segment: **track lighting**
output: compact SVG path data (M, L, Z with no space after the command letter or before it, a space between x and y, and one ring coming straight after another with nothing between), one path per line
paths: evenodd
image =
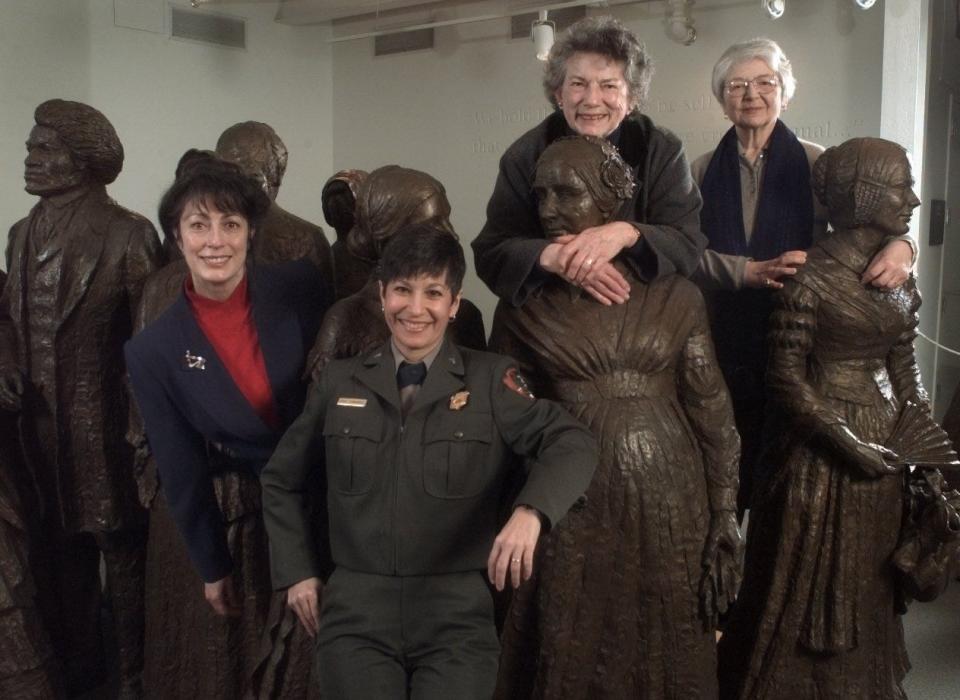
M538 19L534 20L531 25L531 38L535 46L536 59L546 62L550 50L554 42L555 30L555 22L548 20L548 10L540 10Z
M784 15L785 5L786 0L761 0L761 8L773 19L778 19Z

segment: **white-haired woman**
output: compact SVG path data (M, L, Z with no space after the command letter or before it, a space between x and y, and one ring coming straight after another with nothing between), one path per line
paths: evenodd
M758 38L729 46L713 68L712 91L732 125L714 150L698 158L691 167L702 194L701 229L710 241L694 278L709 293L712 327L719 360L732 396L742 444L739 502L740 513L748 506L758 460L764 414L766 346L766 324L772 308L771 290L783 287L780 278L794 274L806 259L805 251L826 231L826 214L816 203L810 185L810 170L824 148L799 138L779 119L797 88L790 62L775 40ZM908 234L887 244L862 272L862 282L881 288L894 288L906 281L915 255Z
M542 82L547 98L557 109L540 124L520 137L503 155L495 188L488 204L486 225L472 244L478 275L502 300L519 306L553 274L579 285L603 304L622 304L630 297L629 283L611 262L623 250L624 260L642 281L648 282L676 271L688 276L696 267L705 244L699 225L700 198L678 138L640 113L653 73L652 61L637 37L613 17L589 17L574 24L559 37L550 52ZM541 227L533 181L537 160L549 144L559 138L576 134L604 137L616 146L641 185L611 221L579 233L547 239Z

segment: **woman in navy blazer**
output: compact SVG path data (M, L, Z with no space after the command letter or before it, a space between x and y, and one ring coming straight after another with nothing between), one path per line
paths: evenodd
M205 598L217 615L236 619L230 621L196 620L197 636L208 638L196 645L177 633L160 644L181 644L183 656L212 653L209 664L185 660L175 681L206 697L236 697L245 692L260 652L260 640L271 598L266 537L261 523L258 475L284 431L302 409L306 387L300 380L306 355L330 300L314 266L304 260L273 266L253 266L248 257L250 242L270 203L257 184L229 163L205 159L183 173L163 196L159 214L162 227L182 251L190 273L177 301L125 345L131 386L141 412L163 492L163 502L179 532L191 564L202 580ZM202 678L183 671L205 668ZM147 629L149 654L150 635L164 633Z

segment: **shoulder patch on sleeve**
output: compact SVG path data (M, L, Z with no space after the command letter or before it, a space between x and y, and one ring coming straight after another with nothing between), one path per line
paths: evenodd
M522 396L531 400L536 399L531 390L527 381L519 372L516 367L512 367L507 370L503 376L502 381L505 386L512 391Z

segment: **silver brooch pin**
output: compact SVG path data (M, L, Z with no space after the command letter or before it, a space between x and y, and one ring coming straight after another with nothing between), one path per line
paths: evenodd
M206 360L204 357L197 355L193 355L188 349L185 353L184 359L185 367L189 369L193 369L206 370Z

